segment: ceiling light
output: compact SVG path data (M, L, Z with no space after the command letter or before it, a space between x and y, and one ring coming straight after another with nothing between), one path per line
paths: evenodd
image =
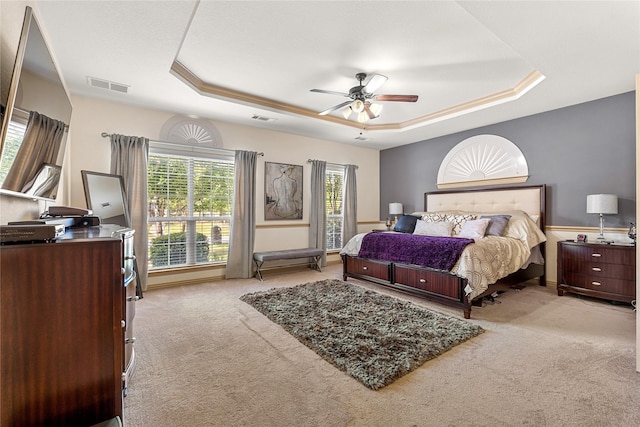
M382 110L383 105L381 104L373 104L373 103L369 105L369 108L373 114L377 117L379 116Z
M364 102L358 98L351 103L351 108L354 112L359 113L361 113L364 109Z
M359 100L355 100L355 101L341 111L342 114L345 119L348 119L353 111L357 114L356 120L360 123L365 123L370 119L369 115L365 109L365 104L374 116L373 118L377 118L382 110L383 104L375 104L368 102L365 103ZM358 102L361 103L361 108L359 112L355 109L353 105Z

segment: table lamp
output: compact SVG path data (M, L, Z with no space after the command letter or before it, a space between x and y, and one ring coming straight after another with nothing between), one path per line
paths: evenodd
M402 215L403 213L403 207L402 203L394 202L389 204L389 214L395 216L395 222L397 223L398 219L398 215Z
M610 194L594 194L587 196L587 213L595 214L599 214L599 228L600 234L597 240L601 243L612 243L612 241L606 241L603 234L604 224L604 214L618 214L618 199L616 195Z

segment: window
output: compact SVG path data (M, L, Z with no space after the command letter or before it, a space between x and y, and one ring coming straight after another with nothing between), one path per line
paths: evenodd
M334 250L342 248L342 236L343 214L342 208L343 200L343 168L336 166L328 165L325 173L326 195L326 217L327 239L327 250Z
M232 157L196 157L170 153L169 150L155 150L152 142L148 165L148 189L149 255L149 268L154 269L175 266L225 262L227 258L233 191L234 164Z
M15 158L24 138L28 121L28 115L25 117L20 116L20 113L16 111L11 117L11 119L8 124L7 132L1 158L2 162L0 164L0 184L4 181Z

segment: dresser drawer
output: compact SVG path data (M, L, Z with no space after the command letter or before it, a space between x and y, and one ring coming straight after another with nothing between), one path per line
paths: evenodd
M346 271L350 274L361 275L375 278L391 282L390 263L386 262L351 258L353 257L345 257L346 267Z
M398 283L413 287L459 301L463 299L462 279L454 275L441 274L443 272L436 272L426 269L404 265L395 264L394 279L395 283Z

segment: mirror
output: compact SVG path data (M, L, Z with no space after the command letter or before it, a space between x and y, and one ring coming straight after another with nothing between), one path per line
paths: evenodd
M125 196L124 183L123 178L119 175L101 173L82 170L81 172L84 188L87 208L92 210L94 216L98 216L103 224L117 224L126 227L130 227L129 215Z
M26 183L22 189L22 192L26 195L34 197L40 197L48 199L55 198L56 195L61 173L61 167L57 165L44 164L39 170L34 178Z
M7 98L0 100L3 115L0 136L0 193L21 197L36 199L55 200L59 183L51 181L60 178L60 173L52 173L61 170L72 109L71 103L61 77L56 68L47 45L31 8L27 7L17 50ZM35 112L49 120L58 121L60 127L64 126L64 130L60 132L62 139L59 145L53 144L45 137L38 139L37 146L30 148L36 151L44 151L53 145L58 148L47 152L46 161L36 162L32 165L19 168L26 170L9 186L4 180L11 169L22 144L31 112ZM27 184L39 181L43 172L49 180L48 191L33 191L33 185L27 187ZM8 76L2 75L2 84L8 83ZM8 54L3 52L2 59L9 61Z
M99 217L102 224L117 224L131 229L131 224L128 207L125 194L124 179L119 175L94 172L83 170L81 172L84 188L87 208L92 210L92 214ZM137 261L134 256L134 270L136 273L136 295L142 298L142 286L139 275Z

